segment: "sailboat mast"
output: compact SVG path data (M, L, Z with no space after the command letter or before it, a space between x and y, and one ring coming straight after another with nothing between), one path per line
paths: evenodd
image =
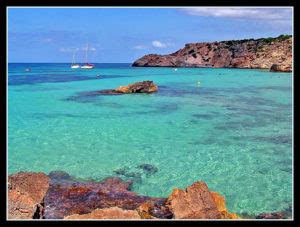
M75 64L75 51L73 52L72 65Z
M85 63L88 63L88 44L87 42L86 54Z

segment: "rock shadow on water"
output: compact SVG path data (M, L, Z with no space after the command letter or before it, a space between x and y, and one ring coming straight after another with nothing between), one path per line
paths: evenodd
M196 114L192 114L192 117L197 119L201 119L210 120L215 118L217 116L214 114L209 113L205 114L204 113L200 114L202 113L198 113Z
M236 136L232 137L232 139L237 140L245 140L255 142L265 142L274 144L278 145L283 144L287 144L291 145L292 143L292 135L275 135L273 136Z
M63 113L35 113L31 115L34 119L41 119L58 118L62 117L67 118L81 118L85 119L90 118L99 118L99 116L91 115L81 115L77 114Z
M8 78L8 85L23 85L27 84L30 85L44 83L53 83L70 82L75 81L92 80L96 78L88 76L83 76L64 74L65 75L59 74L39 74L37 75L17 75Z
M149 177L157 172L158 172L158 168L155 166L151 164L144 163L139 165L134 168L130 167L132 168L126 166L115 170L113 171L114 173L115 174L122 179L125 180L129 181L133 183L141 184L142 182L143 177Z
M179 109L179 105L176 103L162 103L164 104L150 105L145 105L141 106L144 108L148 108L150 110L140 111L135 111L134 113L138 115L145 115L152 114L156 115L159 114L163 115L170 114L175 112Z

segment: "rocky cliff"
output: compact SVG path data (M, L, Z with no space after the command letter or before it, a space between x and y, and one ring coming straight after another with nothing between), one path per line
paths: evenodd
M148 67L210 67L219 68L223 67L230 68L253 68L270 69L273 64L280 66L280 71L292 71L292 36L288 35L282 35L275 38L250 39L213 42L209 43L207 42L186 44L185 47L169 55L162 55L152 54L146 55L134 62L131 66Z

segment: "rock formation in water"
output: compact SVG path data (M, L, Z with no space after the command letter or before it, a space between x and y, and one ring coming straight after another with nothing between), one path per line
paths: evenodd
M100 182L90 181L80 181L66 173L61 171L55 172L51 172L48 176L42 173L26 173L22 172L9 176L8 194L9 208L9 219L83 219L175 219L235 219L239 218L236 214L231 214L226 210L225 199L217 193L209 191L207 185L203 182L197 182L190 186L186 190L174 189L173 193L167 198L156 198L139 195L129 190L132 182L127 182L115 177L108 178ZM149 166L141 166L141 168L149 168Z
M154 81L141 81L143 82L138 82L124 86L119 86L118 88L109 90L103 90L95 92L98 94L120 94L141 93L151 93L159 91L157 85L152 82Z
M171 54L166 55L150 54L144 56L134 62L131 66L148 67L208 67L219 68L223 67L230 68L251 68L270 69L273 64L279 65L285 71L292 71L292 36L286 35L282 35L275 38L248 39L242 40L236 40L216 42L207 42L186 44L185 47Z

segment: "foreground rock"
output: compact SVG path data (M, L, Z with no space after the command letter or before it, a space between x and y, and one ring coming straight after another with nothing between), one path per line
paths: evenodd
M59 181L51 179L50 187L45 197L45 219L58 219L75 214L87 214L98 208L100 209L104 208L117 207L128 210L134 210L147 200L157 200L159 199L145 196L140 196L129 190L131 183L122 181L120 178L108 178L101 182L86 182L63 180Z
M43 173L20 172L16 174L8 176L8 219L23 219L42 218L44 210L43 201L45 195L49 187L49 177Z
M277 64L286 69L292 70L292 37L287 35L282 35L275 38L269 38L237 40L230 40L232 41L194 43L186 44L185 47L172 54L166 55L148 54L135 61L131 66L148 67L211 67L218 68L222 67L237 68L255 68L270 69L273 64Z
M228 219L239 218L237 215L228 213L225 206L225 199L217 193L213 192L210 192L207 186L204 182L196 182L185 190L174 189L172 193L169 197L167 203L169 207L174 213L174 218L179 219Z
M101 94L106 94L110 95L117 94L121 94L140 93L151 93L159 91L157 85L154 84L153 81L141 81L143 82L138 82L125 86L121 86L115 89L109 90L105 90L99 91L96 93Z
M210 191L204 182L197 182L183 190L179 189L174 189L171 195L167 198L156 198L138 195L134 192L130 191L131 182L127 182L115 177L108 178L100 182L90 181L80 181L66 173L61 171L58 171L49 173L49 177L42 173L20 173L9 176L9 219L30 219L34 218L57 219L238 219L238 215L229 213L226 208L225 200L220 194ZM150 171L156 171L151 165L141 165L140 168L144 168Z
M141 218L136 210L124 210L118 207L110 207L112 208L98 209L97 209L91 212L91 213L79 215L77 214L64 217L64 219L141 219Z

